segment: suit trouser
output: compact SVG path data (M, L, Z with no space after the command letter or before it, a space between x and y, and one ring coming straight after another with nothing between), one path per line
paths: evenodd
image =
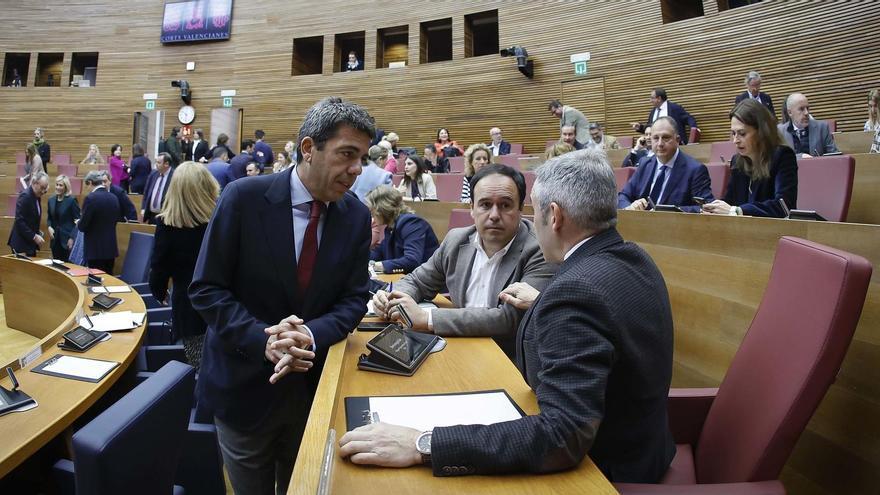
M290 394L283 400L253 429L241 429L215 417L218 439L223 459L234 493L240 495L280 495L286 493L308 416L312 398L303 385L303 393ZM281 380L299 378L294 376L288 376Z

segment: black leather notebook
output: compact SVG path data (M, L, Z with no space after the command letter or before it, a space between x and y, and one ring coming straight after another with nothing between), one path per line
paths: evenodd
M361 355L358 364L358 368L364 370L410 376L417 370L439 340L438 336L405 329L397 325L390 325L366 343L370 351L370 355Z

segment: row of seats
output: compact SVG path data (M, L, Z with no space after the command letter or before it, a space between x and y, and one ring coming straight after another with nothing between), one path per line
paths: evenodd
M51 156L51 162L57 165L71 165L71 155L68 153L53 153ZM26 154L24 151L16 152L16 164L23 165L26 160Z

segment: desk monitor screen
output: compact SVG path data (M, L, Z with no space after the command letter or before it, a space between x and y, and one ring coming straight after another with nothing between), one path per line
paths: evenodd
M375 337L369 341L368 346L404 366L411 366L418 356L425 352L427 347L432 344L427 339L420 339L412 332L407 332L397 326L391 326L380 333Z

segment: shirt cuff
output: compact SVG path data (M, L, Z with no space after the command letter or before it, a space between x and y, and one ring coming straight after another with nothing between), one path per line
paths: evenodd
M432 333L434 329L433 326L433 308L428 308L427 311L427 322L428 330L432 331Z
M306 325L301 325L308 333L308 334L312 341L311 349L308 349L315 353L316 351L316 342L312 332L308 326Z

